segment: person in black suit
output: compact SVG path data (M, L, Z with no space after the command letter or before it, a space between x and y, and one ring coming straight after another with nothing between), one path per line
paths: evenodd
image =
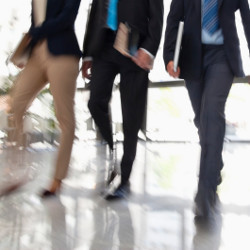
M123 148L124 150L121 162L121 182L114 192L107 195L106 199L124 198L129 191L129 179L136 154L137 138L143 119L146 101L148 84L148 74L153 64L153 60L157 52L162 34L163 14L163 0L125 0L113 1L93 0L83 46L83 57L82 74L84 78L91 79L90 84L90 98L88 104L89 109L96 124L104 138L108 143L111 150L113 150L113 142L111 125L108 106L112 93L113 82L117 74L120 74L120 89L123 120L123 129L124 137ZM121 22L129 25L131 29L136 30L139 35L138 47L136 53L130 58L123 55L113 48L118 26ZM113 13L115 15L112 24L111 19Z
M18 136L17 140L21 143L23 128L23 118L28 107L40 91L50 82L50 90L54 101L55 111L61 130L60 141L60 145L56 161L55 171L53 180L48 190L44 190L42 194L43 197L54 195L59 191L62 180L66 177L69 165L74 137L75 126L74 103L74 99L76 84L76 80L79 73L79 61L82 55L74 29L74 25L81 0L32 0L31 26L28 33L30 37L31 54L26 65L18 77L11 92L12 100L12 109Z
M215 214L218 203L217 187L221 182L221 172L223 165L222 152L225 133L225 115L224 113L225 105L234 77L244 77L240 52L239 41L237 34L235 20L235 13L238 9L240 12L247 42L249 48L250 42L250 15L249 4L247 0L172 0L171 6L167 19L167 25L165 34L164 49L163 56L167 72L173 77L179 77L184 79L195 115L194 122L198 130L201 148L198 190L195 199L195 212L198 218L210 218ZM173 58L178 27L179 21L184 21L184 30L180 52L179 67L175 73L173 63Z

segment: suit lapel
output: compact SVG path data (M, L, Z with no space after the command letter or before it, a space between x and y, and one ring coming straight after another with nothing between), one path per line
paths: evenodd
M196 13L198 13L193 15L198 15L199 20L201 17L201 1L203 0L192 0L191 3L192 1L194 6L195 12Z
M203 0L193 0L196 11L200 12L201 10L201 1Z

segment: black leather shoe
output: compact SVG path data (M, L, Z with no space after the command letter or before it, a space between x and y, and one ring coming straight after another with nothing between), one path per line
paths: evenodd
M107 200L112 200L123 199L127 197L130 193L130 187L129 183L125 184L120 184L115 190L112 194L108 194L105 198Z
M217 213L219 213L219 199L217 193L213 190L212 189L200 188L197 193L196 197L195 198L195 209L194 211L196 218L210 219L214 218Z
M44 190L41 194L40 197L44 199L47 198L51 197L55 197L56 196L56 192L52 192L48 190Z

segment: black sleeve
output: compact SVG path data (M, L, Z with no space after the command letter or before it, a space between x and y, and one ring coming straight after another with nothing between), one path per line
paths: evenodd
M169 13L167 17L167 20L165 34L165 38L163 48L163 57L165 65L167 65L174 57L174 53L177 35L179 23L181 21L183 21L184 17L184 5L183 0L173 0L171 4Z
M33 25L30 29L29 32L34 40L37 40L42 39L60 32L73 26L77 15L81 0L66 0L65 5L62 12L56 17L52 19L44 21L41 26L37 27L33 27Z

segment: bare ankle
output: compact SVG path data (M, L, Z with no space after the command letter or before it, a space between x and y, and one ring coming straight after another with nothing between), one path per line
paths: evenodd
M62 180L54 179L51 185L50 191L53 192L55 192L60 189L61 185L61 181Z

